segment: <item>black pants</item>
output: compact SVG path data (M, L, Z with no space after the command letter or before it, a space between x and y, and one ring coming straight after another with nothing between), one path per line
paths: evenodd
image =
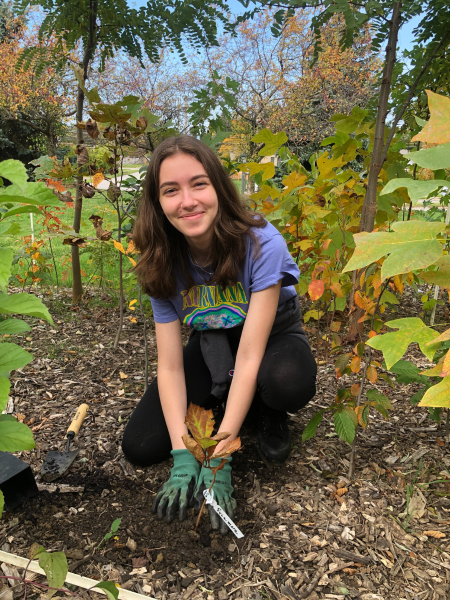
M255 399L263 402L272 409L294 413L305 406L315 396L316 364L307 340L300 335L293 335L280 333L269 338L264 356L257 377L257 393ZM162 461L168 458L172 448L160 401L156 377L132 414L124 432L122 448L127 459L135 465L145 467ZM184 365L187 395L187 402L211 409L213 400L219 402L211 394L212 382L210 373L201 353L199 335L193 335L184 349ZM228 330L230 346L233 352L237 352L242 326Z

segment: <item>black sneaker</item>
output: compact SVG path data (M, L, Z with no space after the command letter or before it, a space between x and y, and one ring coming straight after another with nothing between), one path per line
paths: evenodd
M291 435L287 425L287 416L286 412L272 409L263 404L260 408L258 419L259 435L258 442L258 446L262 454L268 462L281 463L285 462L290 452L291 446Z

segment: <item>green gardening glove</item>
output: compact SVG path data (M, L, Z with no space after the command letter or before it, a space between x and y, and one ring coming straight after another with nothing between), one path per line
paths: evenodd
M216 477L212 490L214 493L214 499L217 503L227 514L233 520L236 509L236 501L232 496L234 489L232 483L231 457L229 457L227 462L222 470L218 471ZM194 492L194 507L198 513L204 501L203 491L210 488L214 477L212 471L208 468L202 467ZM229 529L225 522L219 516L214 510L212 506L208 505L210 520L213 529L219 529L222 534L228 533ZM213 459L210 463L214 468L220 464L221 459Z
M174 464L171 470L169 478L158 491L152 506L152 512L157 513L157 517L162 520L165 516L168 523L172 522L177 511L179 512L179 520L181 521L185 519L187 515L187 509L191 501L194 488L199 476L200 470L200 464L187 449L171 450L174 460Z

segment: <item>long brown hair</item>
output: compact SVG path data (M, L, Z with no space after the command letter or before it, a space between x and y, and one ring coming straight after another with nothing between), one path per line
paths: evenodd
M241 199L235 185L216 155L207 145L191 136L183 135L168 138L161 143L152 154L143 186L143 194L133 232L133 240L141 255L135 271L146 292L156 298L168 298L176 294L176 274L184 278L187 288L193 287L194 283L187 266L187 251L188 247L185 237L169 222L162 209L159 199L159 180L161 164L165 159L178 153L184 153L192 156L202 164L214 188L218 198L218 211L214 224L214 239L211 257L215 273L210 282L216 282L223 288L236 284L239 271L244 262L247 248L247 239L249 234L258 248L257 240L250 227L264 227L267 223L262 216L248 210Z

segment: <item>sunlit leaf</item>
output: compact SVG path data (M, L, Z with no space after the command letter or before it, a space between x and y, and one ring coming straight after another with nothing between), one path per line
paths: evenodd
M438 346L437 344L430 345L427 343L436 339L439 334L434 330L426 326L421 319L413 317L408 317L387 322L386 326L397 329L397 331L388 333L371 338L365 343L375 349L382 351L386 362L386 366L388 370L398 361L402 358L411 343L417 342L421 350L429 360L431 360Z
M430 112L430 118L421 132L420 132L412 138L412 141L420 141L430 143L442 144L450 142L450 98L433 92L429 90L426 90L428 98L428 104Z
M446 169L450 167L450 143L440 145L429 148L423 149L417 152L410 152L407 157L409 161L416 164L421 167L433 170Z
M362 268L378 260L384 256L389 255L382 265L381 272L381 279L384 280L395 275L406 273L418 269L423 269L435 263L442 255L442 245L435 237L445 229L445 223L434 222L416 221L399 221L392 225L393 232L376 232L355 234L354 238L356 247L352 257L343 270L345 272Z
M275 154L280 147L288 141L288 137L284 131L280 132L274 135L268 128L263 129L254 136L251 141L257 143L257 144L262 143L266 145L259 151L259 155L264 156L270 156Z
M319 299L323 295L325 288L324 282L322 280L314 279L313 279L309 285L308 288L308 292L312 301L315 301Z
M396 178L389 181L380 193L380 197L386 194L390 194L394 191L401 188L406 188L411 201L414 203L427 198L431 193L441 187L450 185L449 181L436 179L430 180L416 180L409 178Z
M439 407L450 408L450 377L445 377L437 385L433 386L426 391L422 399L419 404L419 406L434 407Z

